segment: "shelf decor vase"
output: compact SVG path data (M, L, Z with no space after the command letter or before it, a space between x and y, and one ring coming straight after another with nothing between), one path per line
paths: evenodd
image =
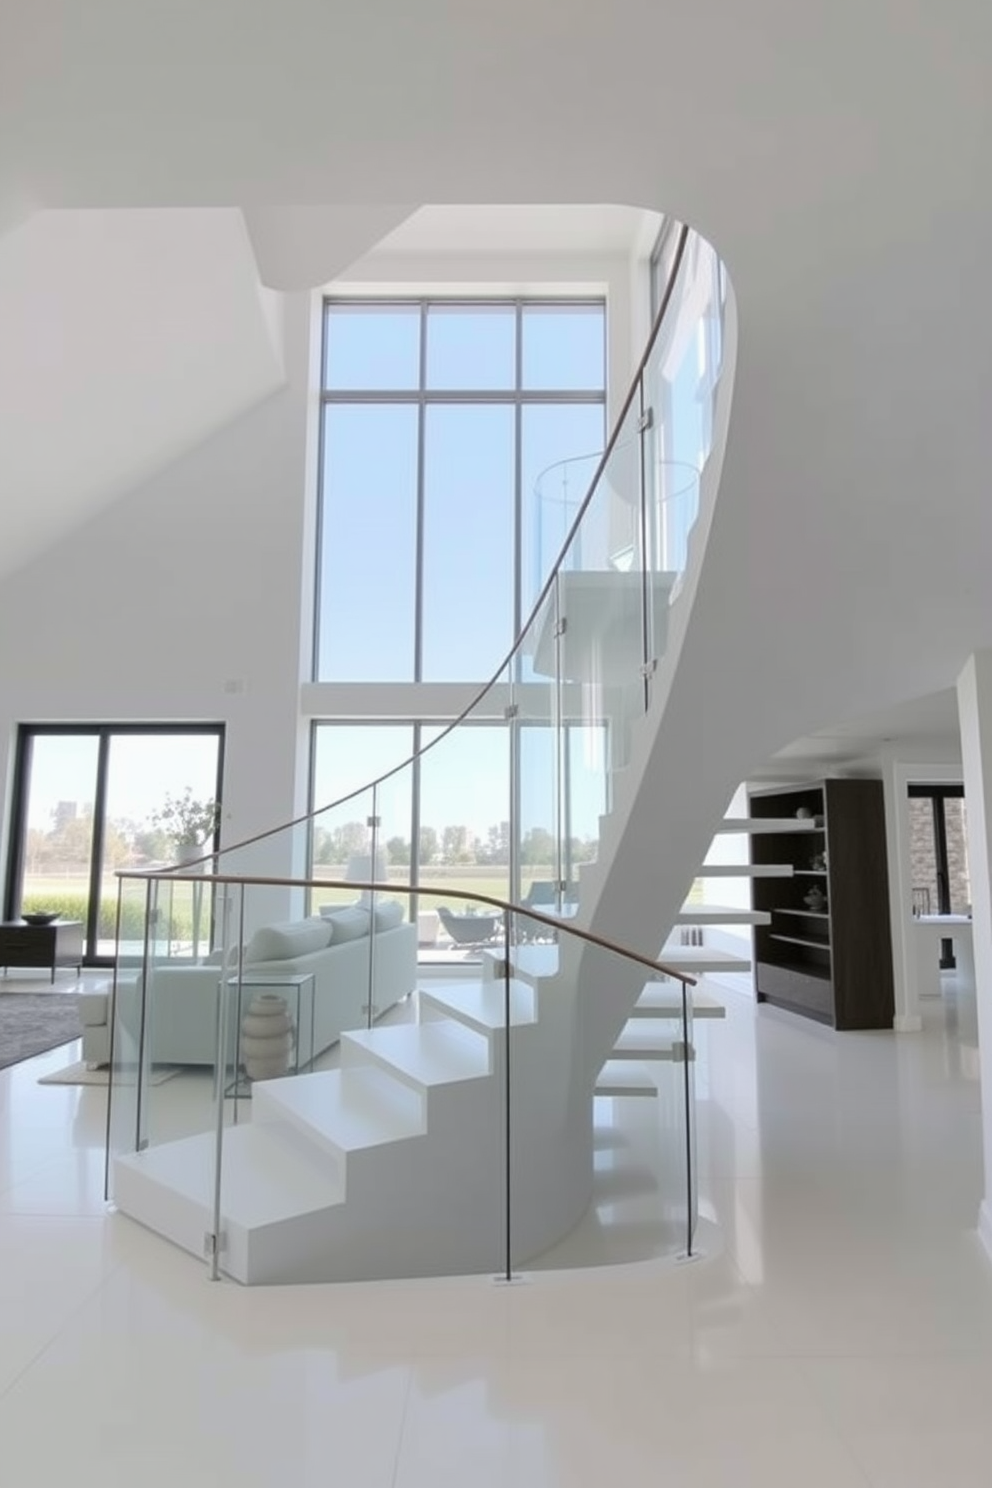
M273 993L260 993L253 998L241 1022L241 1058L246 1073L251 1080L265 1080L283 1076L289 1071L294 1035L294 1024L285 999Z
M804 895L804 902L810 911L816 912L820 912L824 910L826 905L826 897L819 887L815 886Z

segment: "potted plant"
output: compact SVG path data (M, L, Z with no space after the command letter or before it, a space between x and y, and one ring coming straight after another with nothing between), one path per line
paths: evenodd
M189 861L203 855L203 851L219 827L220 805L211 798L203 802L193 797L192 787L187 786L181 796L166 795L164 805L151 816L152 824L168 836L174 847L179 861Z

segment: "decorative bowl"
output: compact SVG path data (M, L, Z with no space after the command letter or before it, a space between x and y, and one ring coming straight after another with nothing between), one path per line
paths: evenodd
M24 922L30 925L37 926L44 926L53 922L59 918L61 911L38 911L34 912L24 912L21 917Z

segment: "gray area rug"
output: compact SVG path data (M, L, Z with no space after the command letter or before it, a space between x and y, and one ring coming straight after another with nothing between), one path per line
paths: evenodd
M40 994L9 993L0 995L0 1070L83 1036L78 1013L78 998L76 994L48 993Z

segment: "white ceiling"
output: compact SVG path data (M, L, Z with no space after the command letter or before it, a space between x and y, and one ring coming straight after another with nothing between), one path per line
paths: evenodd
M512 205L436 205L419 208L377 244L376 253L406 255L437 253L493 254L628 255L643 241L650 248L652 225L656 233L662 218L639 208L610 204Z
M960 758L960 734L956 690L945 690L881 710L805 735L778 751L762 766L752 772L752 778L780 779L784 776L802 776L864 763L877 759L883 749L889 749L897 756L912 756L928 749L932 755L929 764Z

